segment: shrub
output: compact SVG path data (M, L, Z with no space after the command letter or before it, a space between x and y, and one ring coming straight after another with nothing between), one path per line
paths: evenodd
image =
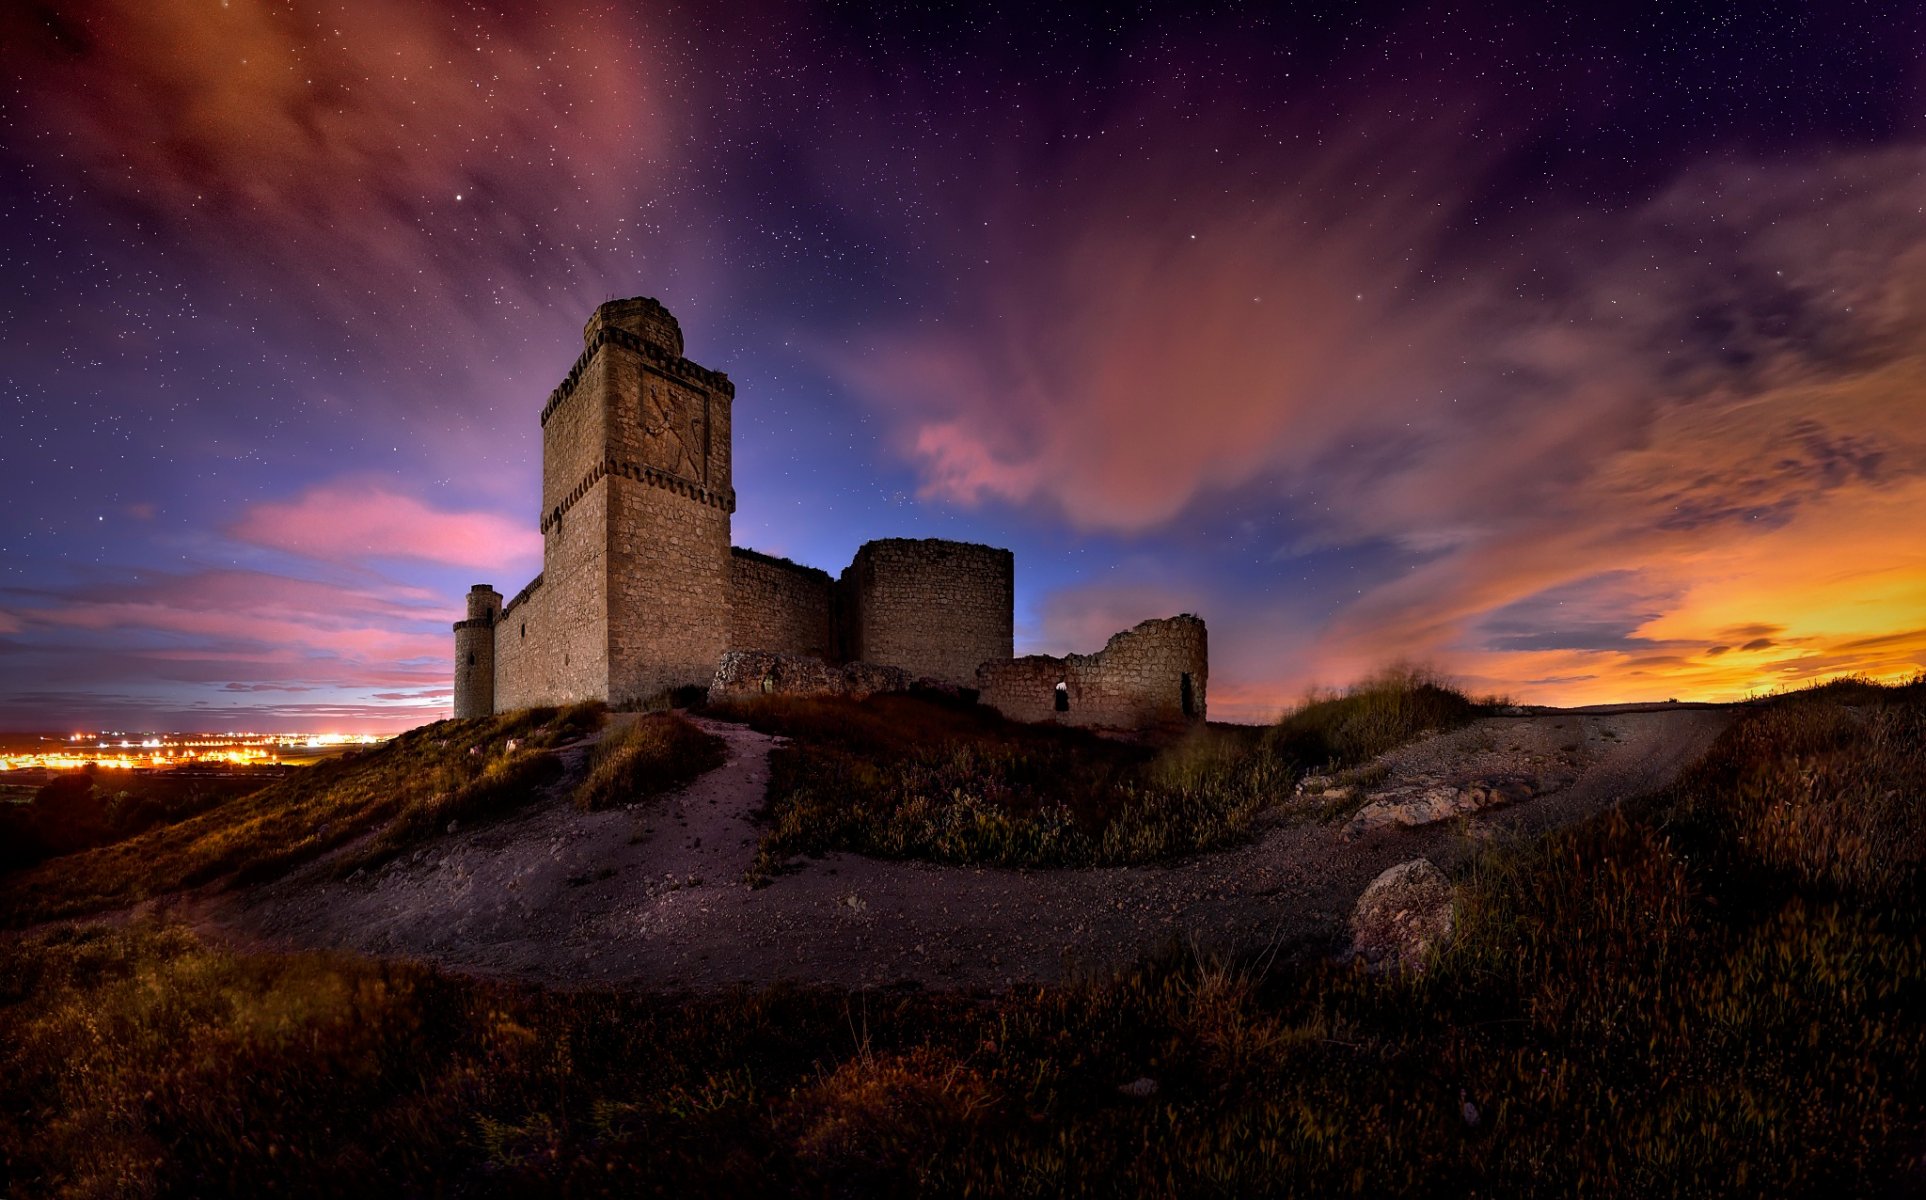
M1362 763L1406 743L1427 731L1445 731L1466 725L1491 711L1421 667L1398 666L1386 669L1341 694L1311 695L1299 709L1285 716L1270 731L1265 742L1272 751L1310 770Z
M795 856L844 849L885 857L1010 866L1073 866L1150 861L1223 845L1246 835L1258 811L1289 790L1291 780L1274 758L1257 751L1258 731L1225 727L1193 730L1162 746L1114 740L1075 728L1010 722L986 708L937 696L882 695L860 702L831 698L759 697L718 711L791 740L774 752L766 823L753 877L761 879Z
M598 743L591 758L590 770L573 792L573 804L584 811L593 811L670 791L723 764L729 755L725 741L700 729L679 714L658 712L641 715Z

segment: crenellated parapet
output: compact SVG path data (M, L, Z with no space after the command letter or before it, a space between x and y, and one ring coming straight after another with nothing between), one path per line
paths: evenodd
M540 518L539 529L545 535L556 524L601 480L612 475L626 478L655 487L732 514L736 506L734 489L710 489L656 468L610 458L598 463L565 495L563 500Z
M731 397L735 395L734 384L725 373L706 368L670 349L629 330L614 326L596 328L588 337L587 346L562 381L551 394L540 415L540 423L546 428L552 413L573 395L596 355L606 346L611 345L637 353L653 368L669 378Z

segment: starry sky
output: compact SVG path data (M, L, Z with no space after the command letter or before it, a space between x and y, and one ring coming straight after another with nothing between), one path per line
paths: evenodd
M1089 651L1137 619L1194 610L1211 624L1213 718L1255 720L1398 659L1432 664L1476 690L1541 702L1734 697L1851 671L1900 678L1926 667L1926 18L1917 3L1097 5L47 0L5 6L0 34L0 728L401 729L445 714L460 595L478 581L512 594L538 570L539 411L597 302L645 293L678 314L691 357L735 379L736 543L837 571L869 537L942 535L1016 550L1018 652Z

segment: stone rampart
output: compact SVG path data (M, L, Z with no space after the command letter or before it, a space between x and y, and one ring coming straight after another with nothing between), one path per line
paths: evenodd
M495 712L609 697L610 675L608 536L608 486L595 486L579 500L569 519L547 531L544 573L504 608L495 628Z
M1013 651L1014 560L1010 550L939 539L884 539L864 544L841 578L843 654L845 658L904 668L908 673L966 687L974 685L977 665L987 660L1008 659Z
M979 701L1016 720L1116 729L1138 729L1205 720L1209 652L1205 622L1191 614L1146 622L1111 637L1103 650L1091 655L1037 656L982 662L976 673Z
M834 579L823 571L735 546L731 551L729 647L733 650L758 650L815 657L827 660L838 658L834 628Z
M837 696L859 699L882 692L907 691L912 679L903 669L859 662L836 665L814 657L763 652L732 650L721 657L707 693L711 702L751 698L762 695Z

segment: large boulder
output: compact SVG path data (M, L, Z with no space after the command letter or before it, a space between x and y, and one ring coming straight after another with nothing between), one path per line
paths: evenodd
M860 662L836 665L814 657L751 650L726 652L721 658L707 694L711 703L762 695L841 696L858 699L882 692L905 691L911 686L908 672L900 668Z
M1364 890L1350 921L1351 945L1345 958L1362 960L1372 971L1385 972L1397 970L1422 972L1428 958L1449 943L1454 931L1454 888L1448 878L1426 858L1420 858L1386 869Z
M1373 794L1369 802L1352 817L1342 833L1346 840L1354 840L1375 830L1392 826L1416 827L1529 799L1538 790L1532 781L1521 777L1456 785L1430 782L1387 789Z

